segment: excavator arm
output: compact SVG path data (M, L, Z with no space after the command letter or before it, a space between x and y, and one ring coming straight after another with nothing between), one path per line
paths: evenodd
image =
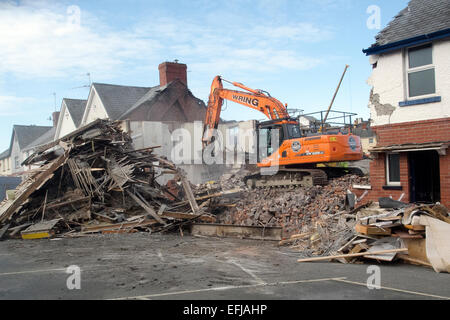
M204 135L202 140L204 145L207 145L212 142L213 132L218 126L222 109L223 101L228 100L245 106L261 112L268 118L272 120L279 120L281 121L288 118L289 116L285 105L262 90L257 90L247 87L240 83L234 82L229 82L234 86L247 91L248 92L234 90L224 89L221 77L217 75L212 82L204 124Z

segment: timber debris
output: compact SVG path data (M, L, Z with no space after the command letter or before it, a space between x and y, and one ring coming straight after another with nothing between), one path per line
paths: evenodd
M128 233L140 231L156 232L175 229L187 221L215 222L215 218L198 205L183 171L166 159L155 154L154 147L138 150L134 150L130 136L121 130L120 123L103 120L98 120L54 142L42 147L22 164L35 167L15 190L15 197L11 200L4 200L0 205L0 229L2 238L21 237L25 239L84 236L93 233ZM164 176L172 178L179 189L176 195L164 185L159 183L158 179Z

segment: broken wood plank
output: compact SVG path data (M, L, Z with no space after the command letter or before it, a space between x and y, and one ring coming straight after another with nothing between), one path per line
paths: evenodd
M167 217L171 218L184 220L185 219L192 219L198 217L198 220L206 222L216 222L216 218L215 217L211 215L205 214L194 215L189 213L171 212L164 212L161 217Z
M127 192L134 201L138 204L148 213L152 216L155 220L164 225L167 225L167 223L162 219L158 215L154 210L153 208L152 208L147 204L139 198L134 194L128 190L126 190Z
M189 203L194 214L197 214L199 210L199 209L198 205L196 201L189 182L186 178L185 176L181 176L182 185L185 192L185 194L188 199Z
M11 224L6 224L1 230L0 228L0 241L8 230L10 225Z
M297 260L297 262L307 262L322 261L340 258L358 257L363 256L368 254L368 252L359 252L361 253L348 254L336 255L321 257L317 257L301 259ZM369 254L373 255L389 253L406 252L409 250L406 248L399 248L401 249L396 249L384 250L372 252Z
M54 203L47 205L47 210L54 209L72 204L79 202L89 201L92 198L89 196L85 197L82 197L67 201L59 203Z
M130 229L138 227L143 227L153 225L157 223L155 220L151 219L140 220L142 221L132 222L126 222L114 224L107 224L95 225L91 226L87 225L82 226L82 232L85 233L93 233L100 232L106 230L107 230Z
M16 198L12 202L7 204L5 208L2 207L0 212L0 222L3 222L10 218L13 214L23 203L32 193L38 189L53 176L53 172L61 166L67 160L69 153L67 152L61 156L54 161L49 164L45 166L45 170L35 176L33 180L28 187L21 185L26 190L20 190L23 191L19 194L16 193Z
M34 239L49 238L53 236L54 235L54 231L52 230L61 219L60 218L52 220L40 222L33 225L32 225L25 230L21 232L22 238L23 239Z
M402 254L398 254L397 257L402 260L408 263L415 265L425 266L431 268L432 268L432 266L429 262L420 260L415 258L413 258L408 255Z
M370 190L372 189L371 185L358 185L354 184L352 187L353 189L366 190Z
M191 234L194 235L210 236L219 237L226 237L239 238L261 240L268 240L277 241L281 240L282 234L282 227L270 227L248 226L243 226L220 224L211 224L193 223L191 226Z
M279 246L294 242L297 240L302 239L304 239L310 236L311 234L311 232L306 232L308 233L297 234L293 235L288 239L281 240L278 244Z
M355 229L356 232L366 235L391 235L392 232L391 229L387 228L384 229L379 227L367 225L356 224Z

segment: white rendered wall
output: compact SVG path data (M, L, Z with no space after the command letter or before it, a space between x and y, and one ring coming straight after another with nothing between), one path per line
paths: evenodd
M372 121L372 126L377 126L390 124L444 118L450 116L450 40L445 40L433 42L433 62L435 69L436 94L431 95L408 98L407 93L406 59L405 57L406 51L401 50L370 57L371 62L377 61L377 66L373 71L367 82L373 89L373 95L369 105ZM415 100L425 98L434 97L441 96L441 102L399 107L399 103L408 100ZM379 100L376 99L378 94Z

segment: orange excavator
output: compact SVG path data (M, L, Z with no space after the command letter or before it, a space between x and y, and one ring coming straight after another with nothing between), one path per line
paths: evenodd
M299 124L298 118L294 118L289 115L286 105L274 98L266 91L252 89L240 83L227 81L216 75L212 83L204 124L203 146L206 147L214 141L214 132L218 127L222 106L225 99L262 112L270 121L257 122L256 129L258 162L257 166L263 170L259 173L245 177L246 182L249 187L276 187L302 185L307 186L326 184L328 179L327 172L329 168L335 172L337 168L318 167L319 164L362 160L363 156L360 138L350 133L327 134L320 129L319 133L307 135L303 134ZM245 91L223 89L223 81L231 83L232 85ZM276 168L275 174L268 174L260 173L267 168Z

